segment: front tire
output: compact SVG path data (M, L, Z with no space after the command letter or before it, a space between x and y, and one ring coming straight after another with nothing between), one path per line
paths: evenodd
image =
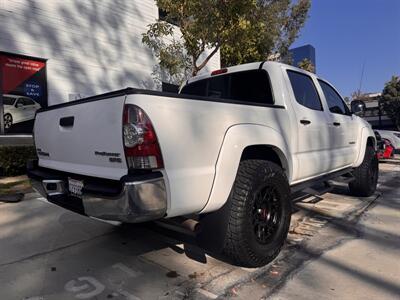
M353 171L353 175L355 180L349 183L350 193L355 196L368 197L375 193L377 185L379 174L379 162L375 151L372 146L367 146L365 155L362 164Z
M240 163L238 173L228 200L230 203L230 209L228 225L223 248L223 252L237 264L246 267L259 267L267 264L273 260L279 253L286 239L289 228L291 216L291 211L290 190L287 178L282 169L274 163L262 160L245 160Z
M10 129L13 123L13 119L11 114L8 113L4 115L4 128L6 129Z

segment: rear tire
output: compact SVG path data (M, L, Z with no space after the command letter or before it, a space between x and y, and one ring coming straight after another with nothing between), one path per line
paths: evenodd
M10 129L13 123L13 119L11 114L8 113L4 115L4 128L8 130L9 129Z
M237 264L246 267L259 267L267 264L273 260L279 253L286 239L289 228L291 216L291 211L290 190L287 178L281 167L272 162L261 160L245 160L240 163L238 173L228 200L230 207L228 224L223 249L223 253L233 260Z
M355 180L349 183L349 188L352 195L357 196L364 197L368 197L375 193L378 179L379 175L379 162L375 151L372 146L367 146L365 155L362 164L353 171L353 175L355 178Z

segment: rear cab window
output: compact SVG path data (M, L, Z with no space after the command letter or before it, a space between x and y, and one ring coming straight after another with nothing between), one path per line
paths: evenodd
M227 99L250 104L257 104L274 105L274 100L269 77L267 71L256 69L258 70L253 70L223 74L193 82L183 87L180 93L181 94L200 96L204 96L217 99Z

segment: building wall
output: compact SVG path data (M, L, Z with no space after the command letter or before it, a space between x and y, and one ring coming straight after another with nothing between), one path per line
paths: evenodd
M156 62L150 50L141 43L141 36L147 29L147 25L155 21L158 17L158 8L153 0L94 0L90 1L74 0L0 0L0 51L48 59L47 66L48 92L49 105L126 87L128 86L141 88L156 89L155 85L151 75ZM219 54L208 65L206 71L219 68Z
M361 116L368 122L369 122L374 129L382 129L395 130L395 126L392 120L391 120L383 109L379 109L379 98L381 95L381 93L371 93L365 94L362 98L353 100L361 100L365 102L366 108L365 112Z
M300 47L294 48L289 50L292 56L293 64L294 66L298 66L299 63L304 59L308 59L314 66L316 71L316 61L315 48L311 45L305 45Z

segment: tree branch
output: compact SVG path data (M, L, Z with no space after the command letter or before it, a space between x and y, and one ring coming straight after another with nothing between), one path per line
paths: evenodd
M216 46L213 50L201 64L197 67L199 72L206 64L207 64L212 57L212 55L213 57L218 50L219 50L220 46L218 46L220 45Z

